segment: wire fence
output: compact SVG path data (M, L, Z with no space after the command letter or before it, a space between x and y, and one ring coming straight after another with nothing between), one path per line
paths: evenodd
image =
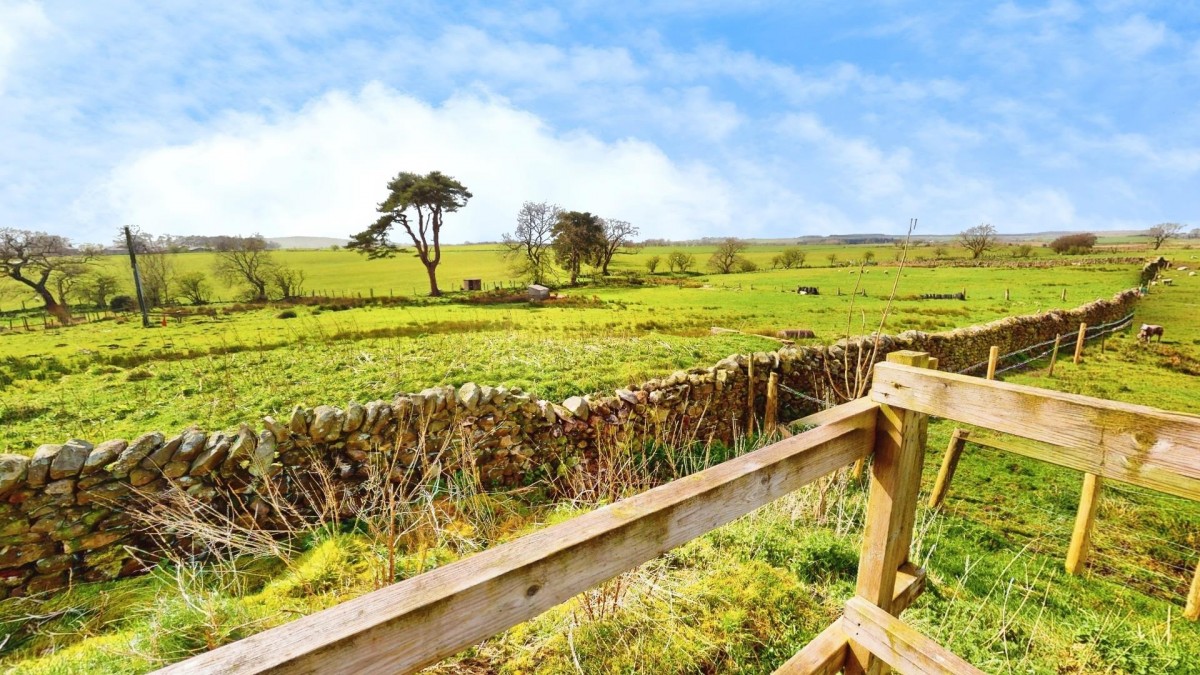
M1053 344L1072 333L1065 333L1053 339L1038 343L1000 356L997 363L1002 363L1016 357L1024 357L1019 360L1002 368L997 367L996 375L1031 365L1037 361L1050 355L1053 351ZM1085 331L1085 342L1123 330L1132 324L1134 314L1130 313L1123 318L1103 324L1088 327ZM985 360L957 371L958 374L966 374L986 368L989 360ZM1030 353L1039 349L1043 350L1030 356Z

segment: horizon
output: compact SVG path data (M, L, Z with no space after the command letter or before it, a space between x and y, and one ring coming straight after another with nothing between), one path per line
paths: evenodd
M107 242L120 224L135 224L150 233L260 232L266 237L346 237L370 224L390 178L399 172L440 170L461 180L476 196L446 220L445 244L494 239L511 230L522 201L548 201L634 223L644 238L687 240L736 234L751 240L903 231L910 216L920 218L917 237L950 235L986 221L1003 233L1142 231L1161 221L1192 225L1200 219L1194 193L1200 158L1200 8L1164 3L1086 6L1067 1L926 6L911 2L805 7L766 1L735 8L701 0L619 4L394 6L349 0L315 8L190 5L149 9L128 0L99 7L29 0L0 0L0 121L10 140L0 148L0 226L51 232L79 242Z

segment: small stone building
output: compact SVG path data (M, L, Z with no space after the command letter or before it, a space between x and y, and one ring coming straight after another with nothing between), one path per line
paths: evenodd
M482 290L482 279L463 279L462 290L467 291L478 291Z
M544 286L536 284L532 284L527 287L527 296L529 300L547 300L550 296L550 289Z

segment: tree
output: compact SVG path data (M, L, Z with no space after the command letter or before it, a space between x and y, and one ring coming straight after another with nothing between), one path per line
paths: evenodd
M604 242L604 229L602 219L588 212L568 211L560 213L552 230L553 238L553 246L557 263L569 273L571 286L576 285L582 264L590 260L595 260Z
M630 242L632 238L638 234L638 228L626 221L605 218L602 222L603 228L603 242L597 253L596 263L601 269L601 276L608 276L608 268L615 253L621 246Z
M1034 245L1027 243L1022 243L1022 244L1015 246L1012 252L1012 256L1016 258L1028 258L1032 256Z
M269 271L271 282L280 295L281 299L290 299L302 295L305 278L305 273L301 270L285 265L274 265Z
M116 275L105 271L94 271L81 279L75 290L76 297L93 306L102 309L108 306L108 301L110 297L117 293L120 287L120 281Z
M647 269L651 275L655 274L657 269L661 262L661 256L655 255L649 258L645 261L645 265Z
M727 274L733 271L742 258L741 254L747 247L746 243L734 238L727 238L720 242L708 262L709 267L719 274Z
M401 250L390 241L389 236L393 226L400 224L413 242L417 256L425 267L429 278L431 296L441 296L435 272L441 260L440 234L445 214L454 212L463 207L473 195L463 184L439 171L432 171L424 176L409 172L401 172L388 183L389 196L376 207L382 215L377 221L365 230L353 235L347 247L356 250L372 259L392 257ZM415 213L416 223L410 217L409 208Z
M202 305L208 303L211 295L211 289L203 272L195 271L183 275L178 278L177 283L181 295L193 305Z
M509 259L514 272L534 284L541 284L550 276L553 259L553 228L563 210L558 206L542 202L537 203L528 201L522 205L517 217L517 226L513 234L503 234L504 256Z
M1049 247L1057 254L1069 254L1073 255L1090 253L1096 244L1097 236L1091 233L1077 233L1058 237L1050 243Z
M1194 228L1188 233L1187 237L1190 239L1200 239L1200 228Z
M1147 231L1147 235L1151 237L1154 243L1154 250L1158 250L1167 240L1176 236L1182 231L1184 226L1179 223L1161 223L1152 227Z
M691 268L695 266L695 257L691 254L680 251L675 251L668 255L668 263L671 271L677 271L681 273L685 273Z
M40 298L46 311L65 324L71 320L65 297L56 297L51 288L52 282L57 289L67 290L73 280L84 275L89 269L97 253L94 249L74 250L66 238L41 232L0 227L0 274L28 287Z
M933 251L935 259L939 259L945 258L948 254L948 249L944 246L936 246Z
M972 259L978 259L988 250L994 248L998 240L996 228L989 224L982 224L963 231L958 235L959 241L972 255Z
M863 261L868 264L875 260L876 255L873 250L868 250L863 253Z
M795 267L802 267L806 258L806 254L798 247L790 247L772 258L772 267L781 267L784 269L791 269Z
M173 298L170 291L174 280L174 265L169 253L163 250L140 253L138 259L144 296L149 306L162 306L171 302Z
M829 262L830 267L834 267L838 259L838 254L830 252L826 257Z
M261 302L267 300L267 290L275 264L267 247L267 243L261 235L255 234L248 237L232 237L220 243L216 255L215 271L218 276L230 283L237 283L246 285L250 299Z

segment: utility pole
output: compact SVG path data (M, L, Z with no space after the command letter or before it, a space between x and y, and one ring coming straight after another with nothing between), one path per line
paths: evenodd
M144 297L136 256L134 244L130 226L123 226L123 230L125 237L131 263L135 288L139 306L142 316L143 327L149 327L150 325L146 303Z

